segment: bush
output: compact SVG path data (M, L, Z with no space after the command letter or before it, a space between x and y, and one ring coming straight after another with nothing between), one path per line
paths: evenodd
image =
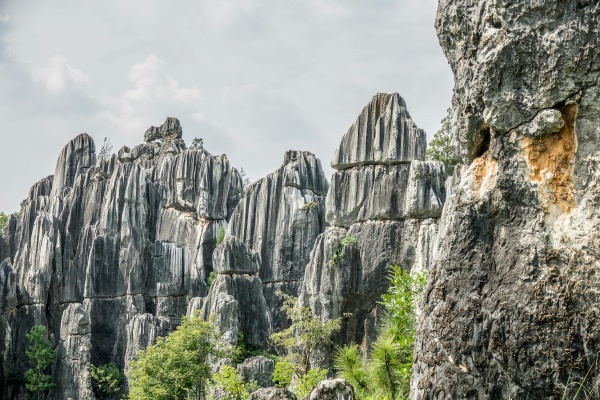
M308 212L314 209L316 209L318 208L318 204L315 202L307 202L302 206L302 210Z
M216 246L219 246L223 241L225 237L225 228L222 226L221 226L218 232L217 237Z
M224 365L213 377L214 383L223 390L227 397L223 398L225 400L246 400L250 394L258 388L258 386L255 382L247 383L242 379L237 369L227 365Z
M218 333L212 323L204 321L198 318L189 318L183 317L183 323L173 332L166 337L159 337L154 345L139 353L137 359L131 362L127 372L130 390L130 399L134 400L159 399L157 400L194 399L204 395L207 384L211 378L210 359L222 356L222 352L217 346Z
M215 271L211 271L207 279L207 285L209 289L216 278L217 277L217 273Z
M55 387L52 376L48 371L54 359L55 353L50 342L46 339L47 329L43 326L39 325L32 328L30 332L25 335L28 341L28 345L26 349L26 354L31 368L25 372L26 385L26 389L36 395L38 399L42 399L46 397L46 393Z
M6 224L7 224L9 218L10 217L3 212L0 212L0 234L1 232Z
M348 246L355 246L357 242L356 237L348 235L346 235L340 239L336 252L331 255L329 262L332 267L336 266L343 256L344 249Z
M274 371L272 380L275 386L281 388L286 388L290 386L294 373L294 367L292 363L284 360L280 360L275 363Z
M97 398L102 399L111 400L120 398L121 390L124 379L124 375L114 363L111 363L100 366L90 365L90 373L92 380L92 388Z
M407 397L409 392L415 335L415 308L425 283L425 273L412 276L397 266L392 266L389 278L391 284L386 294L381 297L385 312L383 319L383 325L372 348L371 357L365 361L357 345L339 348L335 360L335 365L339 376L349 381L354 387L359 398L362 397L385 398L393 400Z
M307 374L300 378L294 392L297 397L301 399L309 395L313 388L320 382L326 378L328 372L326 369L316 368L308 371Z

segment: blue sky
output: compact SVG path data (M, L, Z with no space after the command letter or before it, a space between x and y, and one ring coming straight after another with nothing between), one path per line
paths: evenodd
M400 92L414 120L431 138L450 104L453 84L451 71L439 46L433 25L437 2L433 0L276 0L176 0L169 2L153 0L54 1L4 0L0 1L0 117L3 121L0 146L0 210L15 212L33 182L53 173L57 156L68 140L85 131L101 144L104 137L110 137L115 149L140 143L148 126L161 124L167 116L179 117L188 143L196 136L204 138L205 147L213 154L226 153L233 166L243 167L253 181L278 168L287 149L310 150L320 158L327 173L336 145L366 103L376 92Z

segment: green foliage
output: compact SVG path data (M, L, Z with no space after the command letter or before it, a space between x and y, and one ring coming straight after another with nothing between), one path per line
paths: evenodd
M198 149L202 149L203 147L203 138L201 138L195 137L192 142L192 144L191 146Z
M235 347L231 350L230 357L232 361L236 364L242 363L245 359L257 356L262 356L266 358L274 359L274 355L268 353L264 351L258 346L254 344L248 342L244 333L242 330L238 330L237 343Z
M285 299L282 309L291 321L291 326L281 332L275 333L270 336L271 343L278 353L283 356L284 360L289 362L296 367L294 372L297 377L301 378L308 373L310 366L310 359L316 352L333 347L332 335L339 331L341 324L341 318L339 318L322 322L320 318L313 315L312 311L307 307L302 307L296 306L296 298L286 295L281 292L277 293Z
M284 360L280 360L275 363L274 371L272 380L275 386L281 388L287 388L291 383L294 373L294 367L292 363Z
M358 345L354 344L355 345L344 346L338 349L334 362L335 369L339 371L338 376L348 381L355 389L357 398L363 398L368 388L367 373L363 360L363 356Z
M250 394L258 388L258 386L255 382L247 383L242 379L237 369L227 365L224 365L213 377L214 383L223 390L226 395L227 396L221 399L228 400L246 400Z
M302 210L306 212L308 212L310 211L318 208L318 204L315 202L307 202L302 206Z
M1 232L6 224L7 224L9 218L10 217L3 212L0 212L0 234Z
M441 122L442 126L434 136L428 145L426 152L426 159L429 160L439 161L444 163L448 175L452 174L456 165L462 162L460 155L456 148L452 144L451 117L452 111L449 107L446 117L443 118Z
M215 271L211 271L208 277L207 282L207 286L210 288L212 284L216 278L217 277L217 273Z
M357 345L339 348L335 360L335 365L339 376L349 381L355 388L358 398L375 398L393 400L407 398L409 391L415 334L415 308L425 283L425 273L412 276L397 266L392 266L389 278L390 286L387 293L383 295L381 303L385 310L383 324L373 345L370 358L365 361Z
M335 253L331 255L329 262L332 267L336 266L343 256L344 250L347 246L355 246L357 242L356 237L348 235L341 238Z
M317 385L321 381L326 378L328 370L319 368L315 368L308 371L307 374L300 378L294 392L297 398L301 399L309 395L313 387Z
M166 337L159 337L154 345L139 353L137 360L131 362L127 372L129 383L131 400L140 400L153 399L160 400L195 399L202 396L211 377L210 359L222 356L222 352L217 345L218 334L213 324L197 318L184 318L182 324L173 332Z
M26 349L26 354L31 368L25 372L26 384L26 389L31 392L37 395L38 399L44 398L46 393L56 386L52 379L52 375L48 372L53 361L55 354L51 344L46 338L47 331L44 326L36 325L26 336L28 341L28 345Z
M94 393L98 399L107 400L119 399L121 394L121 389L125 376L114 363L98 366L90 365L90 373L92 380L92 386Z
M216 246L219 246L223 241L225 237L225 229L222 225L219 230L217 235L217 239Z
M113 148L113 146L109 138L105 137L104 140L103 144L98 155L98 163L102 162L103 161L107 161L111 156Z

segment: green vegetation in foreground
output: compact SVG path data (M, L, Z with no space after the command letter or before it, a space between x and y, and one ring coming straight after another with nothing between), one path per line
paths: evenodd
M209 362L224 355L218 344L218 334L212 322L203 321L199 318L189 318L183 317L182 325L166 337L159 337L154 345L138 353L138 358L130 363L127 373L130 390L129 399L134 400L164 400L195 399L204 395L212 376Z
M372 348L370 357L365 360L361 351L357 345L344 346L338 349L335 361L335 366L338 371L338 376L347 380L354 386L357 399L365 399L372 400L379 399L390 400L407 399L409 393L414 344L415 340L415 308L420 298L425 282L425 273L417 274L412 276L397 266L391 266L390 287L380 303L384 307L385 313L382 327Z
M311 369L311 359L315 358L318 352L331 349L334 345L332 336L340 330L341 324L341 318L326 321L322 322L319 317L314 316L308 307L298 307L296 298L278 292L285 300L282 308L291 322L291 327L270 336L271 343L279 355L278 361L276 362L273 382L278 387L288 387L292 382L296 382L295 387L290 388L298 398L302 398L308 394L314 385L325 378L329 371L318 368Z
M55 356L55 352L51 344L46 338L47 331L44 326L36 325L26 336L28 343L26 353L30 367L25 373L26 385L26 389L33 394L38 399L45 399L47 392L55 387L50 371L50 367Z
M237 369L228 365L224 365L213 377L213 380L216 386L222 390L226 395L226 397L220 397L224 400L246 400L251 393L258 389L258 385L254 382L248 383L244 382Z
M462 160L458 151L452 144L451 118L452 110L450 107L447 111L447 115L441 120L442 127L435 134L432 140L428 144L426 152L426 159L429 160L442 162L445 166L446 170L448 176L452 175L455 168Z
M114 363L98 366L90 364L90 373L92 380L92 388L95 395L98 399L109 400L116 400L122 398L122 387L125 377L124 375Z

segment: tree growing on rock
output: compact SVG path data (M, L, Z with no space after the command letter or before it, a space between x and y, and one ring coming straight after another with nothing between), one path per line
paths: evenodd
M162 400L195 399L201 397L205 394L207 386L212 376L210 365L211 360L222 355L217 343L218 334L212 322L203 321L199 318L184 318L182 324L173 332L166 337L159 337L154 345L139 353L137 359L130 363L127 373L130 390L129 399L134 400Z
M26 353L30 367L25 373L26 385L26 389L32 393L38 399L44 399L47 393L55 387L55 383L49 370L55 356L55 352L50 342L46 339L47 331L44 326L36 325L26 336L28 343Z
M458 151L452 144L451 118L452 110L450 107L447 111L447 115L441 121L442 126L435 134L433 138L428 144L426 152L426 160L439 161L444 163L448 176L452 175L454 169L462 160Z

